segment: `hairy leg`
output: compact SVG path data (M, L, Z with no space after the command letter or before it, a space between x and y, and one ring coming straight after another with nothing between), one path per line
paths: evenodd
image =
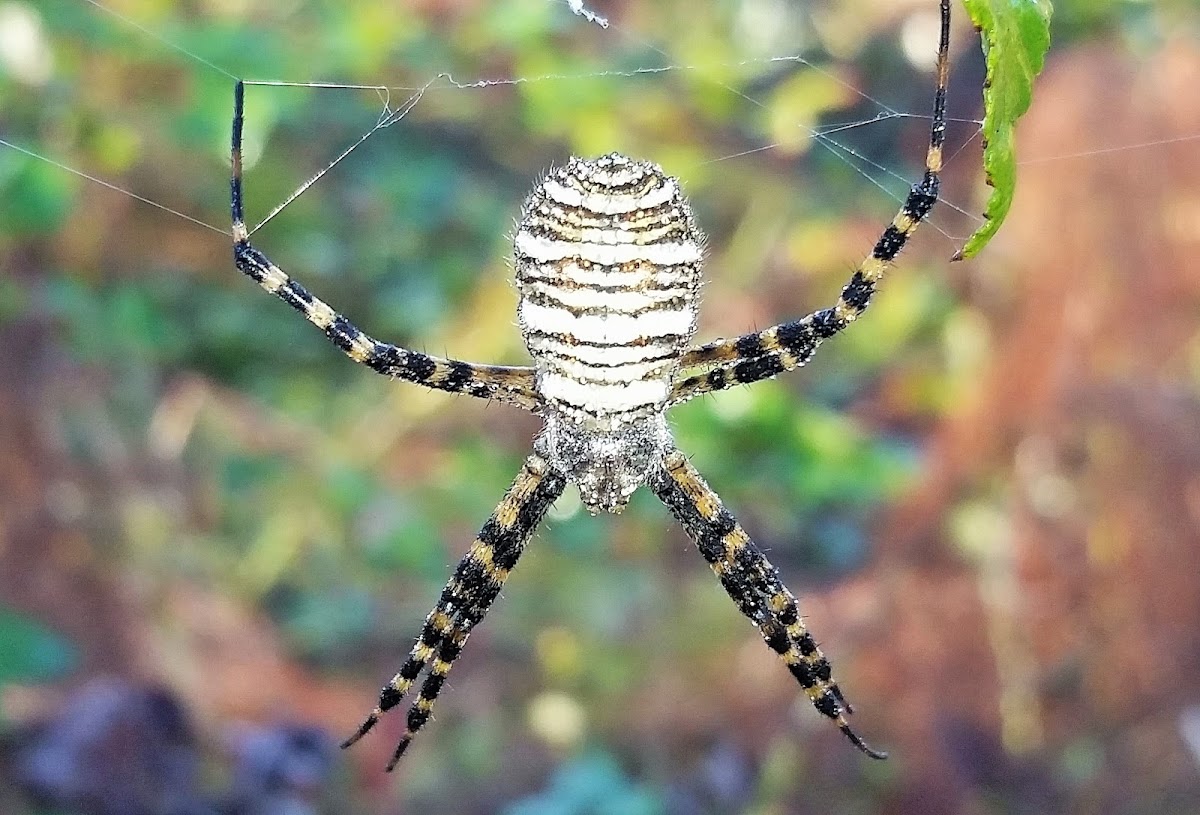
M503 401L534 411L540 405L533 368L484 365L439 358L378 341L366 334L288 275L250 243L243 210L241 141L244 116L244 83L236 83L232 139L231 211L235 263L239 270L298 311L351 359L379 373L441 390Z
M667 454L660 469L649 482L653 490L685 528L739 610L756 625L768 646L777 653L819 712L831 719L855 746L873 758L885 758L886 754L869 747L851 728L846 718L850 708L832 677L830 665L807 629L799 613L794 595L783 585L778 573L683 454L675 449Z
M939 190L945 129L950 13L949 0L941 0L941 26L937 64L937 85L924 178L912 187L899 212L884 231L871 252L858 266L833 307L818 311L803 318L729 340L719 340L689 349L681 359L680 374L672 388L671 403L676 404L702 394L769 378L804 365L810 360L820 344L843 330L865 311L880 281L908 240L935 205Z
M398 705L427 666L430 670L407 716L407 727L386 769L392 770L417 732L428 721L432 708L453 663L460 653L471 631L485 616L544 514L566 487L565 478L535 453L529 457L503 499L489 518L445 587L434 609L430 612L406 662L381 691L377 706L341 747L349 747L373 728L385 713Z

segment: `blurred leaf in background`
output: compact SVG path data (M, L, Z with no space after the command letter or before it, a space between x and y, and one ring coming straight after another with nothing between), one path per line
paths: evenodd
M507 236L533 181L567 156L616 150L653 159L681 178L709 240L700 337L731 336L828 305L921 171L927 131L936 2L596 2L612 25L604 31L555 2L170 4L125 0L110 6L145 32L86 2L0 1L0 135L207 224L201 226L5 148L0 153L0 603L74 649L55 675L9 683L0 715L23 728L69 716L71 694L98 677L154 678L194 717L204 794L232 789L239 744L291 741L224 737L299 721L294 776L303 789L314 754L331 763L317 811L470 813L602 799L660 811L1168 811L1197 810L1195 763L1178 738L1196 694L1197 608L1193 491L1199 367L1194 276L1181 273L1195 254L1196 7L1185 0L1060 3L1052 56L1020 136L1021 182L1006 226L977 260L948 269L945 260L979 223L979 95L985 66L964 14L955 26L945 198L861 321L796 375L683 406L671 416L680 442L792 584L858 709L859 727L894 754L886 766L865 766L815 714L652 496L640 495L622 517L589 518L566 493L453 673L433 723L393 777L380 772L402 725L397 719L336 760L319 751L353 727L398 664L453 566L519 466L538 423L514 410L401 386L353 366L316 331L235 272L227 230L231 77L390 85L392 109L444 72L405 117L374 135L255 235L283 266L379 338L465 359L515 364L527 359L515 323ZM247 190L250 215L261 218L374 125L383 104L377 91L253 86L247 102ZM2 781L0 811L30 812ZM706 795L710 778L734 779L730 798ZM24 31L19 59L4 42Z
M503 815L657 815L664 811L663 803L652 794L627 778L611 757L600 754L591 754L582 756L558 768L543 792L516 802L502 809Z
M55 681L64 677L74 668L78 660L77 652L70 642L29 616L8 608L0 607L0 683L29 683Z

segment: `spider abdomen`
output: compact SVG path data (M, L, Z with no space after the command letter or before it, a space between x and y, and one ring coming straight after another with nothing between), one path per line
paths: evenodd
M676 179L666 176L657 165L612 154L593 160L572 159L566 166L553 171L529 195L515 237L515 262L520 295L519 320L527 346L536 361L540 394L557 412L587 425L608 430L664 410L680 355L694 332L703 241Z

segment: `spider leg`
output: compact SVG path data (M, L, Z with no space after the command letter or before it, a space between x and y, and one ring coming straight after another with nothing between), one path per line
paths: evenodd
M427 617L423 627L404 664L381 691L377 705L355 732L340 745L344 749L355 743L374 727L385 713L399 704L453 629L450 611L462 598L462 586L459 578L469 560L473 558L474 552L473 548L460 564L455 574L444 588L437 604Z
M685 528L739 610L757 626L766 644L776 652L802 687L817 711L829 718L857 748L872 758L886 758L886 754L870 747L852 730L845 716L852 711L831 675L831 668L800 616L794 595L782 584L777 571L682 453L673 449L665 457L660 468L649 480L650 487Z
M530 537L548 509L566 487L565 478L536 453L529 458L446 585L437 604L427 617L424 627L405 664L380 692L378 704L359 727L341 746L348 748L373 728L385 713L399 704L422 671L428 666L429 671L407 716L407 727L387 767L392 770L415 735L426 723L452 664L459 655L471 631L486 615Z
M728 340L719 340L689 349L681 360L680 375L672 386L671 403L676 404L702 394L769 378L804 365L810 360L820 344L840 332L865 311L880 281L909 238L933 208L938 198L946 124L946 97L949 63L950 0L941 0L941 23L936 72L937 82L925 173L922 180L913 186L894 219L884 231L871 252L858 266L833 307L820 310L803 318Z
M239 270L298 311L351 359L379 373L440 390L499 400L535 411L541 403L535 387L534 368L484 365L440 358L378 341L366 334L288 275L251 244L244 218L243 204L241 143L244 117L244 83L238 80L235 87L232 147L231 207L235 263Z

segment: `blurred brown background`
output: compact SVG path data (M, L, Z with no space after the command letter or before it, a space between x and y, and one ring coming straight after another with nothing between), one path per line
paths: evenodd
M893 755L884 765L862 760L811 708L649 495L620 517L589 518L565 495L454 672L435 716L393 777L380 772L402 724L394 719L346 755L335 750L397 666L449 571L512 477L538 425L514 410L420 392L354 368L291 312L239 279L222 236L5 148L0 156L0 678L0 811L18 813L920 813L1188 813L1200 810L1200 14L1187 3L1091 2L1057 10L1054 46L1020 135L1021 178L1009 222L978 260L946 263L975 222L944 205L905 254L866 317L795 376L681 407L673 416L680 443L783 571L857 708L856 729ZM377 134L255 238L281 263L376 336L469 360L521 362L505 236L531 183L552 161L615 149L652 158L681 176L711 241L701 338L734 334L827 305L920 169L932 80L918 63L932 47L931 3L596 3L615 25L603 32L554 3L194 4L184 9L131 0L110 7L226 70L247 77L420 85L444 69L460 79L571 74L575 79L429 91L404 121ZM231 80L91 5L0 3L0 130L5 137L224 229ZM371 92L250 89L247 191L260 217L373 124L379 102ZM804 134L807 128L874 118L884 105L917 115L838 132L833 139L890 170L886 195ZM974 124L954 127L945 199L972 213L983 199ZM981 71L976 43L956 6L952 116L976 120ZM660 65L705 67L625 77L579 75ZM795 52L810 64L742 61Z

